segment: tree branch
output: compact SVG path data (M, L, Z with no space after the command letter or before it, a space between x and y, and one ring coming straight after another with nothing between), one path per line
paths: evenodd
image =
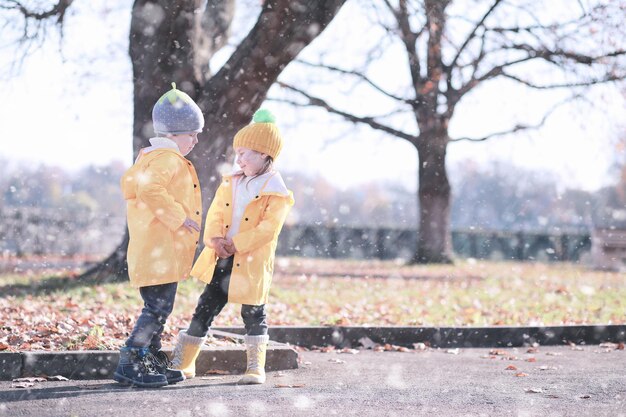
M467 46L474 38L477 30L482 26L483 26L485 21L491 13L495 10L502 0L496 0L493 4L483 16L479 22L475 25L473 29L469 34L464 42L457 52L455 56L452 61L448 67L449 68L448 72L450 75L452 70L456 65L457 61Z
M566 88L584 87L593 85L618 81L626 79L626 75L609 75L603 78L595 79L583 82L552 84L545 85L541 85L535 84L529 81L502 71L500 75L504 77L515 81L534 89L543 90Z
M323 64L316 64L301 60L295 60L295 62L308 66L315 68L321 68L340 73L341 74L354 76L360 79L365 82L376 90L385 95L397 101L403 102L413 107L416 107L416 100L401 97L388 92L374 82L362 73L355 70L347 70L339 68L334 66Z
M66 12L74 0L58 0L58 3L46 10L41 10L41 7L29 4L30 7L25 6L23 1L13 0L0 0L0 10L6 10L9 15L14 14L23 16L23 27L17 30L21 30L21 34L16 34L15 38L10 40L10 44L15 44L19 46L14 48L14 57L9 66L8 74L17 73L30 53L39 48L44 44L47 38L47 30L50 25L48 22L52 18L57 17L52 24L57 25L61 39L63 39L63 24ZM6 26L20 19L12 17L6 18Z
M612 58L624 55L626 55L626 51L620 49L607 54L592 56L564 50L560 49L555 50L545 49L537 49L527 44L515 44L503 47L503 49L510 49L524 51L528 53L530 57L543 59L550 62L555 63L554 58L563 58L579 64L590 65L607 58Z
M67 10L74 0L59 0L57 4L53 6L49 11L37 12L29 9L17 0L3 0L0 4L0 9L11 10L17 10L27 19L44 20L56 16L57 18L56 22L61 25Z
M407 7L406 0L400 0L399 5L399 9L395 9L387 0L384 1L396 19L400 33L400 37L408 56L410 72L416 92L418 91L417 86L422 84L419 56L417 52L417 40L422 32L426 29L427 25L425 24L419 32L415 32L411 29Z
M192 162L196 161L205 165L207 160L219 160L230 151L233 135L242 127L249 123L255 110L259 108L267 96L268 91L288 64L327 27L343 5L346 0L266 0L256 23L222 67L201 88L198 99L198 104L203 112L206 126L219 126L218 133L212 133L213 139L192 156ZM213 167L209 167L206 172L213 172Z
M534 125L520 124L515 125L514 127L506 131L496 132L482 137L474 138L468 137L452 138L448 141L453 142L465 141L478 142L485 141L492 138L500 136L504 136L516 133L520 131L532 130L536 130L544 126L548 118L560 107L574 100L582 97L582 94L575 94L553 106L542 118L540 122Z
M374 129L382 131L406 140L414 144L416 143L416 136L390 127L377 122L373 117L359 117L334 108L321 98L315 97L291 85L279 81L277 84L286 89L298 93L304 97L309 101L306 103L301 103L293 101L275 99L275 101L281 101L295 106L306 107L320 107L326 110L327 112L341 116L351 122L365 124Z

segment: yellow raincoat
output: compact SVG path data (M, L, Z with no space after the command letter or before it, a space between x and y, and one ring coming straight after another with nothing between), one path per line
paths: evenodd
M134 165L126 171L121 180L121 186L124 197L127 202L127 218L130 237L127 256L130 281L132 286L140 287L181 281L189 276L199 237L199 232L191 232L182 226L187 216L200 224L202 213L201 193L198 178L193 165L176 150L171 148L159 148L148 152L142 151Z
M258 305L267 303L273 273L275 253L278 237L288 213L294 203L293 194L285 186L280 174L276 172L271 181L265 184L259 193L247 206L242 217L239 232L232 238L236 248L228 291L228 301L239 304ZM223 178L207 214L203 241L207 245L212 237L225 237L231 224L233 204L233 175L228 175ZM217 259L216 251L206 245L193 267L190 275L207 283L211 282Z

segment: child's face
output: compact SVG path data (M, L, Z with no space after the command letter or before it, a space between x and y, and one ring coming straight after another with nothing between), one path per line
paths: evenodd
M258 174L263 168L267 159L268 155L243 147L235 147L236 157L236 161L246 176L250 177Z
M199 134L194 132L194 133L179 134L171 135L167 136L174 141L178 146L181 153L185 156L191 152L191 151L198 142L197 135Z

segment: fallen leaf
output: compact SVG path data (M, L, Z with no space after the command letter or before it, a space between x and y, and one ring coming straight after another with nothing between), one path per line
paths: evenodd
M555 293L560 294L567 294L569 293L566 287L564 286L559 286L555 291Z
M530 357L532 358L528 358L524 361L529 362L535 362L537 361L535 357Z
M9 347L10 346L4 343L0 342L0 351L7 350Z
M47 380L46 378L38 377L26 377L22 378L17 378L12 380L12 382L46 382Z
M218 376L217 376L204 376L199 379L204 380L221 380L225 378Z
M562 356L562 353L560 352L547 352L546 355L551 356Z
M340 350L337 353L357 354L359 353L359 350L357 349L344 348Z
M518 370L518 368L517 367L513 365L510 365L506 367L505 370Z
M282 372L278 372L273 376L276 377L282 377L286 376L286 374Z
M490 356L491 355L502 356L507 356L508 354L507 352L502 350L493 349L489 351Z
M82 347L87 350L97 350L100 344L100 341L98 337L92 335L88 335L83 342Z
M617 345L619 346L615 349L620 350L625 350L625 346L624 342L621 342Z
M69 381L69 379L63 376L59 375L54 375L56 376L50 376L46 377L48 381Z
M446 353L449 354L458 355L460 352L459 348L454 348L456 349L450 349L446 350Z
M12 383L11 388L29 388L34 386L35 384L31 382L21 382L19 383L13 384Z
M556 370L557 368L553 366L550 366L544 365L537 368L538 369L542 371L549 370Z
M532 347L528 349L526 353L536 353L538 352L538 348L534 347Z
M543 393L543 389L541 388L528 388L524 390L526 391L524 392L531 393Z
M518 372L520 373L516 373L515 376L518 377L526 377L529 375L523 372Z
M375 347L376 345L377 344L370 339L371 338L366 337L362 337L358 342L366 349L371 349Z
M277 384L276 383L275 388L301 388L305 386L304 384Z
M346 363L346 361L338 359L329 359L329 362L333 363L340 364Z
M617 343L605 342L606 343L602 343L598 346L601 348L616 349L618 348L618 344Z
M592 397L589 395L582 395L580 396L578 397L582 399L588 399Z
M414 349L422 351L427 349L425 344L420 342L420 343L413 343Z
M230 375L230 373L229 371L221 370L208 370L203 374L206 375Z

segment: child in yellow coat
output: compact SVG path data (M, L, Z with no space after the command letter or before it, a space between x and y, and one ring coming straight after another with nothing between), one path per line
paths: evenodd
M265 305L267 301L273 273L274 260L278 237L288 213L294 203L293 194L287 188L279 172L271 167L280 152L283 141L272 114L266 110L258 110L253 117L253 123L243 128L235 135L233 145L240 171L224 176L207 214L204 236L205 247L192 269L191 275L207 283L204 291L200 297L189 328L180 332L174 352L173 367L182 370L187 378L195 377L195 362L213 320L228 302L242 304L241 313L246 330L247 370L240 383L255 384L266 382L264 368L268 336Z
M167 318L172 311L178 282L188 277L198 243L202 210L199 181L192 163L185 158L198 141L197 136L204 126L204 119L200 109L192 99L173 84L173 89L162 96L153 107L152 116L156 137L150 139L151 146L141 150L135 163L123 176L120 183L127 203L127 217L130 240L127 253L128 269L131 285L139 288L144 306L129 337L120 352L120 360L113 378L120 383L148 387L158 387L184 380L182 372L168 368L169 362L165 353L161 351L161 335Z

